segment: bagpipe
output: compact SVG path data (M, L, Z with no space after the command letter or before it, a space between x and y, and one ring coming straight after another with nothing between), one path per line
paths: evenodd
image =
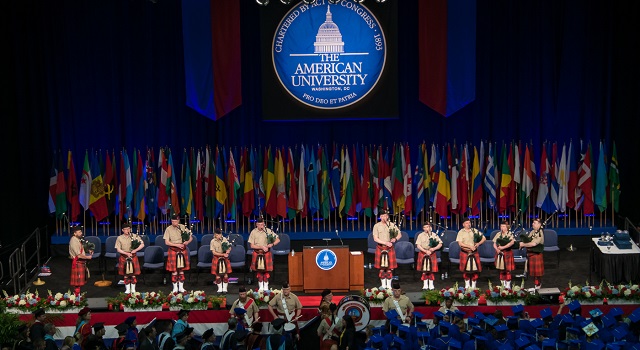
M189 217L185 215L185 225L178 223L177 227L181 233L181 239L183 244L191 239L193 233L192 232L193 224L189 224L189 228L186 223ZM185 259L188 259L188 257L185 257L184 252L187 250L185 249L176 252L176 269L182 269L186 267Z
M521 242L525 243L529 243L535 238L531 235L535 232L532 230L527 232L522 229L517 236ZM527 248L529 250L536 253L542 253L544 250L544 244L537 244L536 246ZM558 212L556 211L546 218L544 222L541 223L541 229L543 229L554 215ZM515 238L515 233L514 236Z

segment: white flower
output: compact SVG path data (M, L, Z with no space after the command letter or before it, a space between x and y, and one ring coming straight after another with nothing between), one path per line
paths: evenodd
M575 292L579 292L581 290L580 287L576 286L573 286L571 289L571 291Z
M61 302L60 300L60 307L65 307L67 306L67 302L66 300L62 300Z
M585 297L589 298L590 297L592 296L592 293L590 292L585 292Z
M144 304L145 306L148 305L148 300L144 300L143 302L143 306Z
M151 292L149 293L150 297L155 298L157 295L157 293L155 292Z
M76 294L73 294L69 296L69 300L73 302L74 302L76 298L75 295Z
M194 298L193 297L189 297L187 300L187 303L193 303L194 302Z
M458 295L458 299L464 299L464 295L465 296L463 293L459 293Z
M269 296L267 295L264 296L264 301L265 303L269 302Z
M21 300L17 303L19 304L17 305L24 306L26 305L26 301L25 300Z
M631 292L631 291L632 290L628 289L624 291L624 295L626 296L630 296Z
M639 286L637 285L632 285L630 288L630 289L635 291L638 290Z
M135 295L133 296L140 297L141 293L140 295L140 292L139 292L132 293Z
M130 304L135 304L136 300L135 298L129 298L128 301Z
M54 297L55 300L59 300L63 298L63 294L61 293L56 293Z
M521 287L517 285L516 284L513 288L514 293L515 292L519 292L521 289Z

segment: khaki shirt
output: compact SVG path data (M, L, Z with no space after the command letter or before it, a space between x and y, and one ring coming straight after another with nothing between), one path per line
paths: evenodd
M222 250L222 244L225 242L229 243L227 242L229 241L225 238L223 236L221 240L212 239L210 243L210 250L217 253L226 253L226 252Z
M439 242L439 243L443 243L439 236L437 235L433 232L428 233L424 232L421 232L416 238L415 242L416 246L420 246L425 250L430 248L429 242L431 238L432 238Z
M165 230L163 237L164 241L168 239L171 243L176 244L181 244L183 243L181 234L181 230L184 231L189 231L184 224L178 224L179 228L175 227L172 225L168 226Z
M538 230L540 231L533 231L529 232L529 236L532 238L532 242L537 243L535 244L543 245L544 243L544 234L543 229Z
M259 313L259 308L254 300L247 310L247 314L249 318L253 318L255 314L255 313ZM239 307L244 308L246 307L238 305L242 302L240 302L240 299L237 299L232 305L230 310L230 314L235 315L234 309ZM248 297L245 303L242 304L245 304L249 299L253 300L252 298Z
M405 317L408 316L412 316L407 314L407 310L413 310L414 306L410 300L406 295L401 295L398 300L399 305L401 310ZM394 302L395 298L392 296L386 298L383 304L382 309L384 313L390 310L397 310Z
M469 246L473 246L475 245L474 238L474 233L479 231L472 229L468 231L463 228L458 232L456 240L457 241Z
M395 227L400 233L400 231L394 223L390 222L388 227L384 222L379 222L374 225L373 230L373 236L384 242L388 242L391 240L389 232L390 228Z
M69 243L69 254L70 258L74 258L81 254L84 254L84 251L83 246L80 240L76 236L72 236Z
M139 235L133 234L128 235L130 236L126 236L123 234L117 237L115 245L116 248L129 253L132 251L131 246L132 239L133 240L137 240L141 242L142 243L141 239L140 239Z
M267 233L275 235L275 233L270 229L265 227L265 231L262 231L256 228L252 230L248 239L248 242L256 246L267 246L268 244L267 237Z
M285 299L288 311L289 314L293 317L295 317L295 311L298 309L302 309L301 303L296 295L291 292ZM269 305L276 310L279 314L284 314L283 300L283 294L281 293L276 295L269 301Z
M341 333L342 327L342 322L341 318L335 317L333 321L333 324L335 324L334 328L332 332L334 334L327 334L327 333L331 327L327 321L326 318L327 317L331 320L331 316L323 316L321 320L321 322L317 330L317 333L321 335L324 339L328 338L332 335L336 335L336 336Z

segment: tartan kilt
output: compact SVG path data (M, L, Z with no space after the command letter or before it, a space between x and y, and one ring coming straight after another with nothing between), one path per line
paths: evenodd
M388 247L380 245L377 245L376 250L374 263L376 269L397 269L397 264L396 255L394 247ZM389 266L385 267L381 267L381 257L384 251L386 251L388 255L388 262Z
M78 259L74 266L73 262L72 264L70 280L70 286L82 286L86 284L86 262L82 259Z
M259 254L256 250L254 250L252 255L251 268L252 271L262 272L267 271L273 271L273 258L272 253L273 252L269 251L263 254ZM265 269L263 270L259 270L256 268L256 264L258 259L258 255L264 255L265 263Z
M184 260L185 266L181 269L177 269L176 264L177 257L177 253L182 250L173 247L169 247L166 266L166 270L172 272L185 271L190 269L190 264L189 249L185 248L182 252L184 256Z
M211 270L211 274L215 275L224 274L228 274L232 273L232 270L229 259L223 257L217 256L213 256ZM226 272L222 273L218 273L218 265L221 260L224 262L226 268Z
M122 255L119 256L118 267L118 274L121 275L128 275L125 273L126 261L126 256ZM138 257L134 254L131 259L133 264L133 273L129 275L140 275L141 272Z
M544 275L544 265L543 254L541 253L527 252L528 264L528 271L529 275L536 277L540 277Z
M481 272L482 270L482 266L480 260L479 253L476 251L474 255L475 261L477 267L477 271L466 271L466 266L469 255L467 252L461 250L460 253L460 257L459 270L464 273L473 272Z
M323 340L321 338L320 343L320 350L330 350L332 345L338 345L337 341L330 338L329 339Z
M438 266L437 257L435 252L428 256L424 253L420 251L419 253L418 251L418 258L416 266L416 270L418 271L425 272L434 272L434 273L439 271ZM423 270L423 266L424 264L423 259L425 258L430 259L431 263L431 266L430 270L426 271Z
M498 266L499 252L496 252L495 259L495 265L498 270L512 271L515 270L514 254L512 250L510 249L502 251L503 255L504 263L504 268L498 268Z

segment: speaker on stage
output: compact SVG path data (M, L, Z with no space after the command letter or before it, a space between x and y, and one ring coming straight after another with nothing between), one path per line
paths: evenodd
M559 302L560 290L557 288L540 288L538 291L538 296L539 294L540 298L539 304L558 304Z

